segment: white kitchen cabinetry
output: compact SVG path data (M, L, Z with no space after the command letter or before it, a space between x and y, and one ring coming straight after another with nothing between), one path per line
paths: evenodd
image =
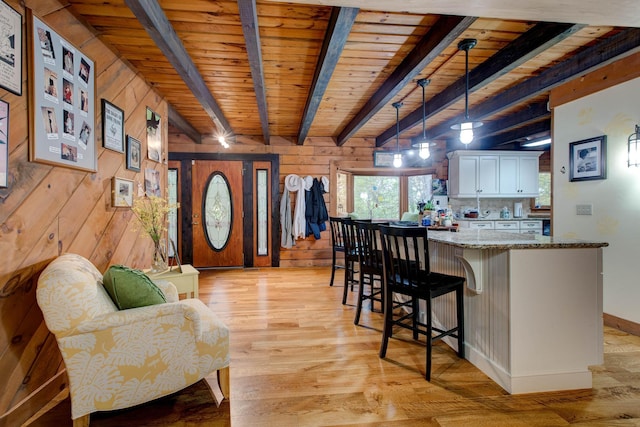
M499 165L499 175L500 179L499 190L500 194L504 197L512 196L513 197L537 197L539 193L539 186L538 181L539 167L538 154L532 155L528 153L520 155L501 155Z
M494 223L494 227L496 231L501 231L513 233L520 233L519 221L495 221Z
M471 197L475 198L478 194L482 197L499 195L499 157L495 155L462 155L451 157L449 165L449 185L451 186L450 197Z
M522 220L524 221L520 221L520 233L527 234L532 234L541 235L543 230L543 225L542 220L526 220L528 221Z
M465 151L455 151L448 154L449 162L449 197L456 198L489 198L507 197L512 198L537 197L539 192L538 185L539 156L543 153L530 151L523 152L505 151Z
M542 220L522 220L513 219L509 220L459 220L458 223L459 227L463 228L478 229L489 229L497 231L526 234L531 234L542 235L543 227Z
M463 228L480 229L494 229L494 221L490 220L460 220L458 222L459 226Z

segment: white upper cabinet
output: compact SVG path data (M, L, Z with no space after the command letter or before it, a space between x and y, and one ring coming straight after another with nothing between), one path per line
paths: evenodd
M517 198L538 196L538 174L539 164L538 159L542 152L484 151L470 151L466 150L449 153L449 197L459 198L482 197L508 197Z

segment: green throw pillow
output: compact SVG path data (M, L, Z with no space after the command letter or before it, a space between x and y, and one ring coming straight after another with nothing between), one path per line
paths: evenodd
M103 285L109 294L114 303L120 310L151 305L165 303L166 299L162 291L142 271L133 269L120 265L112 265L105 273L103 277Z

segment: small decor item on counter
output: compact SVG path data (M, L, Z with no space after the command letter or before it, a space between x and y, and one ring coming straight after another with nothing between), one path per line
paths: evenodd
M500 213L500 218L503 219L509 219L511 218L511 214L508 208L509 207L503 207L503 208Z
M166 242L164 236L167 230L167 213L174 209L178 208L179 204L171 204L165 199L155 196L145 196L135 200L132 209L133 212L139 220L141 228L139 230L142 235L148 235L152 240L154 245L154 249L152 261L151 272L155 273L167 270L168 260Z
M523 215L523 204L518 202L516 203L514 203L514 218L521 218Z

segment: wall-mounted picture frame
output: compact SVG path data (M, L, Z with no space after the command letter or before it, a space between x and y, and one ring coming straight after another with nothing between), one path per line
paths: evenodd
M374 151L374 167L393 167L393 160L394 152L386 151Z
M162 137L161 117L147 106L146 111L147 139L147 150L149 159L158 162L162 161Z
M132 135L127 135L126 156L126 168L133 171L140 172L141 168L141 142L137 139L131 136Z
M570 176L570 182L606 179L606 135L599 136L570 143L569 148Z
M19 96L22 96L22 15L5 2L0 0L0 87L1 87Z
M133 205L134 181L127 179L113 176L112 181L112 207L130 207Z
M150 168L145 168L145 194L148 196L154 196L161 197L162 195L160 183L160 172L154 169Z
M93 172L97 171L97 153L95 141L95 63L72 44L60 36L27 8L27 17L29 57L32 65L29 69L29 122L31 131L29 133L29 161Z
M8 150L9 142L9 114L10 108L9 104L3 100L0 100L0 188L7 187L8 185L8 166L9 148Z
M125 149L124 113L123 110L105 99L101 99L102 115L102 131L103 147L117 152L124 153Z

